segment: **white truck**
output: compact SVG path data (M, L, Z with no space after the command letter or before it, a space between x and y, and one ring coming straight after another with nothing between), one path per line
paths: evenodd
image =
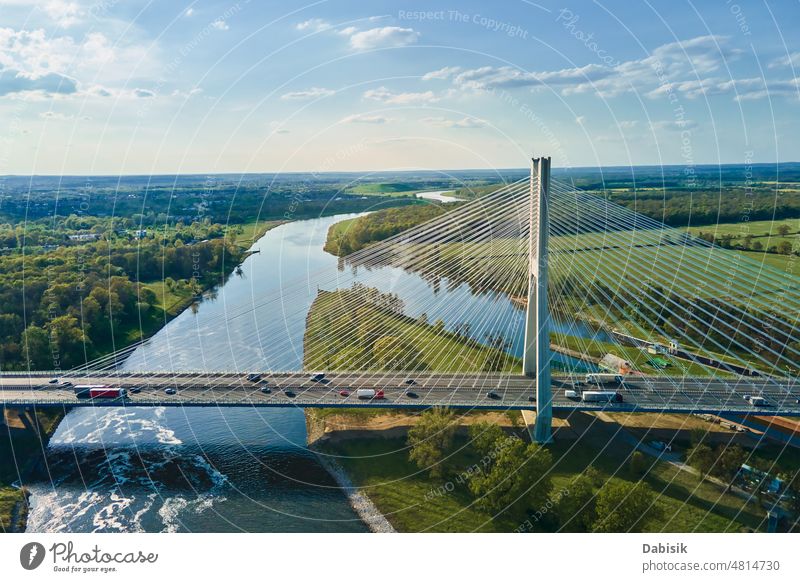
M622 384L623 380L623 376L619 374L609 373L587 373L585 379L585 384L594 384L598 385L603 384Z
M620 393L612 391L582 391L582 402L622 402L623 398Z
M751 396L749 400L749 401L752 406L761 407L768 406L768 402L767 401L764 397L758 396Z

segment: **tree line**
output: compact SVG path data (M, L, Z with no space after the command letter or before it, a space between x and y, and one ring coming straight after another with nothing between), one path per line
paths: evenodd
M553 459L551 453L542 446L524 441L516 435L507 433L495 423L483 422L469 426L469 448L478 461L467 467L455 464L457 418L450 410L435 408L422 414L408 433L409 460L441 485L428 493L429 498L450 493L457 487L464 488L472 495L474 505L492 516L502 515L520 524L516 531L641 532L661 517L662 511L650 486L640 479L635 482L618 479L604 479L600 472L590 466L560 489L552 481Z

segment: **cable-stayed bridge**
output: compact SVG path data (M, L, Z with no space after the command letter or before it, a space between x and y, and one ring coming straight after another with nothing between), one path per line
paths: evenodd
M800 279L704 241L551 177L549 158L534 159L530 177L463 204L434 219L343 258L338 268L281 282L279 292L254 292L249 302L227 305L201 329L186 329L198 340L190 347L181 333L169 331L68 372L4 373L0 379L0 400L7 406L354 406L419 408L440 405L462 408L537 410L536 440L548 441L552 408L800 415L799 352ZM73 384L111 386L128 390L125 398L78 398L73 387L48 383L53 375ZM601 364L626 371L622 384L586 384L586 374L599 371ZM618 393L611 402L592 401L583 395L594 391ZM358 389L384 391L383 398L358 399ZM326 371L324 381L311 380L309 374L284 370ZM234 362L235 373L219 369L216 361ZM231 322L250 320L245 332Z

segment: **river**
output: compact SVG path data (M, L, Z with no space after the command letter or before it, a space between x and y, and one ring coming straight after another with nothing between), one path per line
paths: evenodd
M231 531L367 531L339 489L305 446L306 432L303 412L299 409L185 408L76 409L68 413L50 441L45 470L38 481L30 485L31 505L27 526L29 532L154 531L224 532ZM186 310L141 347L125 362L128 369L165 370L302 370L302 347L306 313L319 288L328 290L357 281L399 294L405 300L407 315L444 319L448 327L468 321L479 335L484 314L490 311L505 320L509 337L518 336L523 322L521 311L506 298L495 294L473 295L467 286L431 285L417 275L394 267L351 268L322 250L329 225L357 215L338 216L292 222L270 230L254 244L240 271L193 309ZM569 327L571 334L591 335L591 331L573 322ZM522 346L516 341L510 350L519 355ZM472 310L452 310L457 305L471 305Z

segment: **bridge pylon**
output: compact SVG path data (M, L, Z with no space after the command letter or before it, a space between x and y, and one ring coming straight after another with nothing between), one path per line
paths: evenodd
M550 324L550 315L548 301L548 265L549 225L548 203L551 157L532 158L530 185L529 271L529 285L527 301L523 362L523 373L535 379L536 401L536 418L532 437L533 441L542 444L552 442L552 394L550 364L551 360L549 332Z

